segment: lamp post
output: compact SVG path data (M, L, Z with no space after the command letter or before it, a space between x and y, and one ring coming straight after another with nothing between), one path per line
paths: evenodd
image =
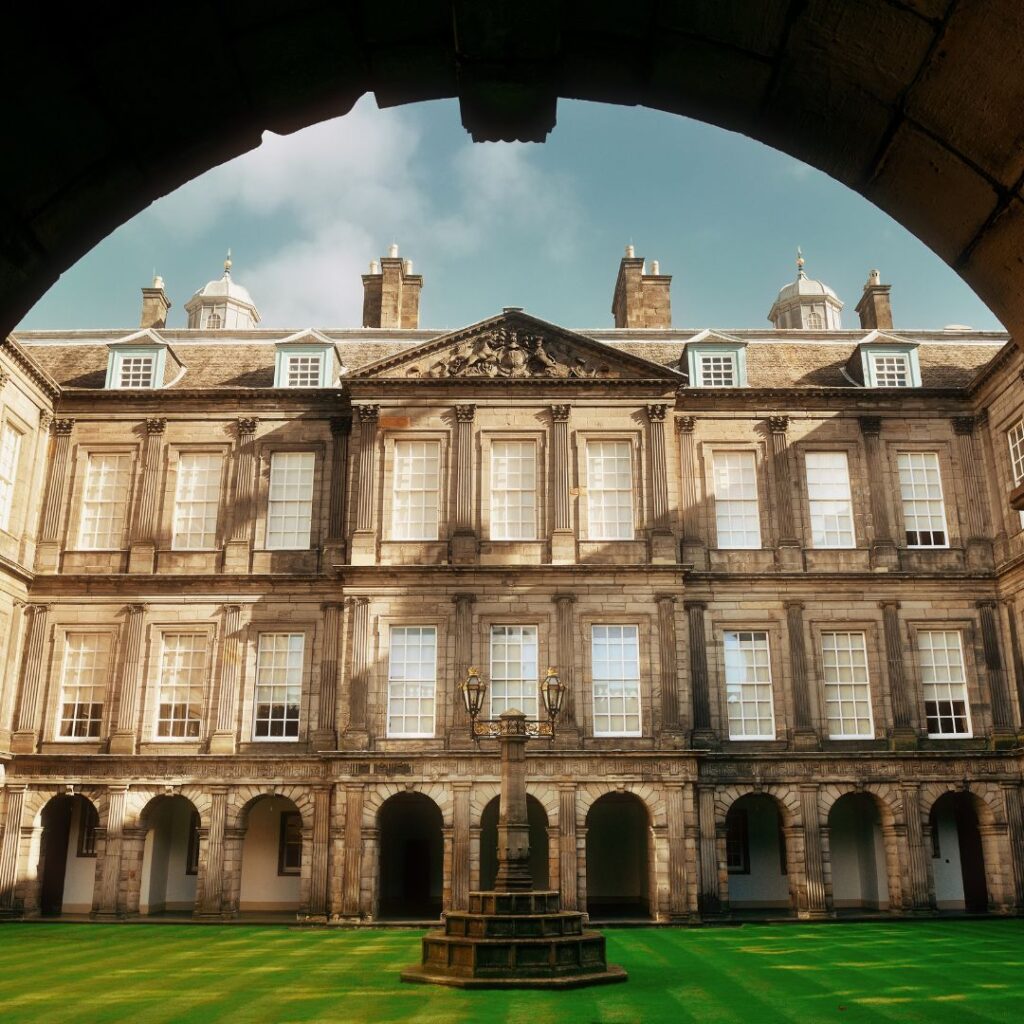
M496 719L479 718L486 692L486 685L475 668L470 668L466 679L461 685L464 703L471 720L471 732L475 742L483 737L499 739L501 759L500 792L497 849L498 867L495 882L495 892L525 892L533 888L529 864L530 853L527 803L525 746L530 737L542 737L553 740L555 733L555 721L563 703L565 688L554 668L549 668L539 687L540 697L547 715L547 720L529 720L519 709L509 708Z

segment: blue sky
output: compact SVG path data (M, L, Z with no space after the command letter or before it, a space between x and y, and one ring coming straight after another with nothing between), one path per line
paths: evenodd
M568 327L611 327L610 302L619 260L628 241L673 276L673 319L675 327L762 327L777 290L794 276L795 248L802 245L809 275L828 282L846 303L843 326L856 327L854 308L869 270L877 266L892 287L896 328L939 328L950 322L1001 330L996 319L952 270L887 215L819 171L737 134L656 111L560 101L557 126L546 144L472 144L461 126L455 100L380 111L366 96L348 116L284 137L266 135L260 149L220 167L162 199L116 231L63 276L22 322L22 328L132 327L138 322L139 290L158 271L173 302L169 326L184 326L183 304L199 286L219 274L226 247L233 249L235 279L249 287L268 327L359 327L361 315L361 272L395 240L425 278L421 326L453 329L514 305Z

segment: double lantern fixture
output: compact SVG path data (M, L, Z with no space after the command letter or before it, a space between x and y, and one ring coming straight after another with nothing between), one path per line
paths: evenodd
M471 734L474 740L497 737L510 727L508 715L498 719L483 719L479 718L486 694L487 684L482 680L476 667L471 667L465 680L460 686L465 707L471 721ZM555 668L549 667L539 686L540 697L548 720L515 719L521 722L527 736L553 739L555 734L555 720L561 709L567 687L561 681Z

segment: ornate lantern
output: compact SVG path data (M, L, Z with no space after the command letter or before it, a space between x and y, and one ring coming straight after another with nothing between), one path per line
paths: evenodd
M461 688L465 706L470 718L475 721L481 710L486 689L486 684L482 681L476 668L471 666L465 681L461 684Z
M549 667L544 678L541 683L540 688L541 695L544 706L550 718L554 720L557 716L561 708L566 688L559 678L555 668Z

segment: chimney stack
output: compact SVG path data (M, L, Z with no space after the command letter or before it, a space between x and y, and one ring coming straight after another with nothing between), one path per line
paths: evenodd
M162 277L155 275L151 287L142 287L142 306L140 322L140 327L163 329L166 325L167 313L172 304L166 294Z
M391 244L387 257L382 257L379 263L375 260L370 262L370 273L362 275L364 291L363 327L399 329L416 329L419 325L419 304L423 280L422 275L413 274L413 262L399 257L397 244Z
M876 269L870 272L868 280L864 287L863 294L856 308L862 328L868 330L889 330L893 328L892 311L890 297L891 285L880 283L880 272Z
M611 310L616 328L669 328L671 324L670 288L672 276L661 274L658 261L652 261L650 274L645 273L645 260L635 256L634 245L628 245L620 263Z

